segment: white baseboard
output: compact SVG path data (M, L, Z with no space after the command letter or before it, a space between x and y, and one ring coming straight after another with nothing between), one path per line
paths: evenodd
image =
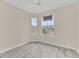
M13 46L12 47L2 51L0 51L0 55L2 53L4 53L11 50L21 46L30 42L23 42L23 43Z
M44 42L42 41L37 41L39 40L35 41L32 41L24 42L21 44L19 44L10 48L7 49L0 52L0 54L4 53L13 49L21 46L27 44L31 42L42 42L42 43ZM70 47L57 44L52 44L45 42L43 43L45 43L52 45L58 46L61 47L70 49L75 50L79 55L79 51L77 49Z
M77 49L74 50L79 54L79 50Z

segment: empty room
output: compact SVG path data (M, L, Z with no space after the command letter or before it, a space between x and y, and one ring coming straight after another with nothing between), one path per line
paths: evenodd
M0 58L79 58L79 0L0 0Z

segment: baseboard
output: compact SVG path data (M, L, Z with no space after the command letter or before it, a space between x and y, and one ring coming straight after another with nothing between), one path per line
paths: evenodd
M74 50L79 54L79 50L77 49Z
M0 52L0 54L4 53L11 50L16 48L19 47L20 47L26 44L33 42L42 42L43 44L43 41L27 41L29 42L24 42L15 46L12 47ZM75 50L79 55L79 51L77 49L70 47L57 44L52 44L45 42L44 43L51 45L53 45L61 47L70 49Z
M19 44L18 44L14 46L12 46L12 47L2 51L0 51L0 54L4 53L11 50L21 46L26 44L30 42L24 42Z

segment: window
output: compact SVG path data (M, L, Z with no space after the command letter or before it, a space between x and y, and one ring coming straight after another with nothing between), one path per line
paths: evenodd
M32 26L35 26L33 27L37 26L37 18L36 17L32 17Z
M51 16L44 16L42 20L42 30L43 34L51 34L53 32L54 34L54 24L55 26L54 20L54 16L50 15Z
M31 22L33 35L36 35L37 33L37 17L32 17Z
M52 26L54 29L54 16L50 15L51 16L47 16L43 17L42 24L42 26L48 27Z

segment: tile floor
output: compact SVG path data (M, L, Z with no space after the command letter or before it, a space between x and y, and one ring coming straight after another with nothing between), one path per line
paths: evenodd
M74 52L74 50L61 47L53 45L48 44L41 42L30 42L24 45L11 50L4 53L0 54L0 58L78 58L79 56L75 50Z

